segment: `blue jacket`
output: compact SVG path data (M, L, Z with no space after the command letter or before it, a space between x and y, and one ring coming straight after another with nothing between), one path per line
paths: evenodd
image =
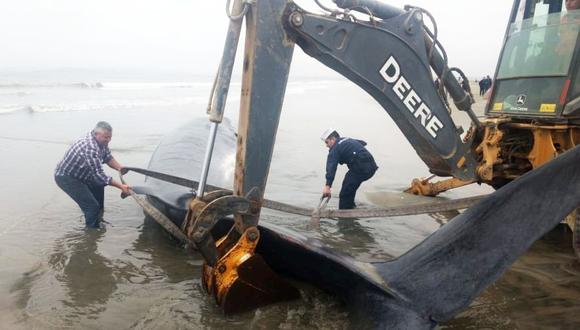
M365 141L353 139L346 137L341 137L330 149L327 159L326 170L326 185L331 186L334 180L338 164L347 164L349 170L362 174L367 174L373 172L378 168L373 157L365 147L366 143Z

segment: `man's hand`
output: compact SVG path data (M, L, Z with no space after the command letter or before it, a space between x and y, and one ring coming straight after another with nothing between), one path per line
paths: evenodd
M126 195L129 195L130 193L130 188L131 190L130 186L129 186L125 184L121 184L119 188L120 190L121 188L122 193Z
M322 191L323 197L331 197L331 187L327 185L325 185L323 189L323 193Z
M122 192L121 196L124 198L123 196L127 197L130 193L130 192L131 187L126 184L124 184L113 179L112 181L111 179L110 185L111 185L121 190Z

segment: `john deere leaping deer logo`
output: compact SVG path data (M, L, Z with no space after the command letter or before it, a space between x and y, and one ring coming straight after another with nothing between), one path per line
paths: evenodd
M517 96L516 104L519 106L521 106L525 104L526 99L526 95L521 95Z

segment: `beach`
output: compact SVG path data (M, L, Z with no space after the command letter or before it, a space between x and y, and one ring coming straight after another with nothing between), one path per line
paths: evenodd
M9 76L0 81L0 177L0 329L125 328L150 329L165 328L344 329L357 326L349 324L346 307L334 297L306 284L299 284L302 299L265 307L252 312L226 317L203 291L200 278L202 257L181 248L156 225L144 220L143 212L131 199L120 199L118 189L106 188L106 231L86 232L80 209L53 182L54 169L69 145L92 129L99 120L106 120L113 126L112 153L124 166L145 167L160 140L188 120L204 118L213 77L116 77L98 79L70 78L47 81L36 77L21 80ZM423 198L401 194L413 178L430 176L428 170L399 129L372 97L345 79L315 79L291 75L281 118L265 198L309 208L317 206L324 181L324 169L327 150L318 137L327 127L334 127L344 135L365 140L379 165L378 173L359 190L357 202L378 206L408 203ZM541 239L496 283L483 292L466 311L439 328L452 329L477 328L510 329L580 328L580 263L573 254L569 229L561 225ZM320 230L310 230L308 218L287 215L265 210L261 220L287 227L320 240L330 247L364 261L387 260L403 254L453 217L456 213L409 216L351 221L322 220ZM441 198L457 198L492 193L492 188L475 184L441 194ZM228 125L236 128L240 84L235 82L231 88L226 114ZM475 114L483 116L485 101L476 95ZM454 112L453 116L459 124L468 124L467 114ZM129 184L142 182L141 176L129 176ZM343 166L337 173L337 182L341 181L346 171ZM338 207L337 198L333 198L328 207Z

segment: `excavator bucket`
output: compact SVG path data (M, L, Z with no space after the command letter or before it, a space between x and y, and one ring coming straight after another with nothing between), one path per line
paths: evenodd
M202 283L207 292L215 297L217 304L228 314L236 313L251 310L255 308L277 302L296 299L300 297L299 291L287 281L272 271L262 257L254 252L259 240L259 230L255 227L248 228L234 246L228 250L226 254L222 256L213 268L205 262L203 269L203 276ZM219 251L219 245L228 241L226 236L216 243Z
M260 255L254 254L240 265L237 270L237 278L230 286L228 290L222 296L220 304L225 313L235 313L254 309L257 307L283 301L293 300L299 298L300 294L298 290L271 270Z
M273 272L261 256L257 255L255 251L260 238L260 233L257 227L251 223L246 223L241 215L251 214L251 205L256 203L256 199L261 195L257 189L253 189L244 197L230 195L231 191L215 190L190 202L188 211L183 228L189 238L194 243L205 260L202 273L202 285L209 295L213 295L218 305L222 307L225 313L234 313L248 310L271 303L295 299L301 296L296 288ZM235 222L227 234L215 242L211 231L219 221L229 215L242 219L240 223Z

